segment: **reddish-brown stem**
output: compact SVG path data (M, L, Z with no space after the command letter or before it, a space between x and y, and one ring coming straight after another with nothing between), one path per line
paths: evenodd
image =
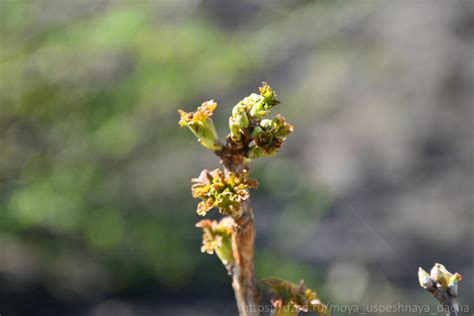
M237 224L232 235L232 245L235 262L231 269L232 279L232 283L240 316L259 316L259 311L258 307L259 301L259 294L256 281L255 270L255 239L256 233L253 212L249 198L241 203L242 217L235 219ZM226 172L231 172L238 173L249 169L245 158L242 153L247 146L238 146L238 144L228 141L223 151L217 153L221 158L221 162L224 166Z
M459 306L457 300L457 296L454 292L453 294L449 289L445 289L441 287L437 287L434 285L425 289L429 292L438 300L443 307L443 309L446 313L446 316L459 316Z
M236 299L240 316L254 316L259 315L258 309L259 295L256 283L255 270L254 244L255 238L255 228L252 209L248 200L242 203L243 213L242 217L236 220L237 225L234 229L233 239L232 240L234 255L236 262L232 270L232 276L233 280L232 284Z

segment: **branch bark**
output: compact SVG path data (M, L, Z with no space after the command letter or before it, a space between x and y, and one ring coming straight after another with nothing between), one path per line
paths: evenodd
M236 220L237 225L234 229L233 238L232 240L233 244L234 257L237 263L233 266L232 273L233 280L232 284L236 299L240 316L259 316L258 310L259 296L256 282L255 271L255 257L254 253L255 229L253 213L249 200L242 202L243 213L242 217Z
M259 292L257 286L255 271L255 240L256 232L255 228L253 210L250 203L250 198L241 203L242 217L235 219L236 224L232 236L232 245L235 262L231 269L231 273L233 281L232 284L240 316L260 316L258 307L259 301ZM248 170L248 166L243 156L229 155L222 154L221 158L226 172L240 173L244 170Z
M440 303L443 307L443 309L446 313L446 316L459 316L459 306L457 300L457 294L450 290L449 288L447 289L441 287L437 287L433 282L433 285L424 289L431 293Z

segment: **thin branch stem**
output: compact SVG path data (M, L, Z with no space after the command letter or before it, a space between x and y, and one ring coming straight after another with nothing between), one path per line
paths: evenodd
M433 286L426 287L426 291L430 292L440 303L443 307L443 310L446 311L446 316L459 316L459 306L457 300L457 295L453 293L449 289L442 288L437 286L433 284Z
M232 236L232 246L234 254L235 263L232 268L231 272L233 281L232 283L240 316L259 316L259 311L258 307L259 301L259 295L256 281L255 270L255 238L256 232L255 228L253 211L250 203L250 199L242 202L241 206L242 210L242 216L235 220L237 225L234 229ZM242 159L223 162L226 172L241 172L248 167Z
M233 238L233 246L236 263L233 268L232 275L233 280L232 284L235 294L240 316L255 316L259 315L258 309L259 297L258 291L256 283L255 270L254 244L255 236L255 228L252 209L248 200L242 203L243 212L243 216L236 221L238 224L234 231Z
M240 316L258 316L259 293L258 291L255 273L255 240L256 232L255 228L253 210L250 203L250 198L241 203L242 217L235 219L236 224L232 236L232 245L235 264L232 266L231 273L233 281L232 284ZM221 158L221 163L224 165L226 173L231 172L240 173L248 169L248 165L242 153L246 148L248 143L241 147L229 140L223 150L218 154Z

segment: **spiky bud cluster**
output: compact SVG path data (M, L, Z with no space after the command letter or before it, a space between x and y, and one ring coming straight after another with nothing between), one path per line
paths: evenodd
M258 187L258 181L248 178L246 171L238 174L229 171L227 175L219 169L212 170L214 171L203 170L198 178L192 179L192 193L193 197L202 199L197 208L197 214L204 216L207 212L213 208L218 208L220 213L234 217L240 217L241 213L240 203L249 198L249 194L248 189Z

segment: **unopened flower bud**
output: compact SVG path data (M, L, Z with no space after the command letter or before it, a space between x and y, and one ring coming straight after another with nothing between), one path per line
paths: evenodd
M255 138L263 132L263 130L260 126L256 126L253 130L251 134L252 138Z
M461 275L462 274L456 273L455 273L450 277L449 284L447 285L451 286L456 284L463 279Z
M420 267L419 266L418 275L419 283L422 288L426 289L433 286L434 285L434 281L432 280L430 276L425 270Z
M259 87L260 95L264 96L264 101L267 105L268 109L276 105L281 102L278 99L276 94L266 82L262 82L262 87Z
M230 117L229 120L229 126L231 139L234 141L240 141L242 136L240 127L238 123L238 122L235 121L233 117Z
M238 104L233 108L232 113L232 117L238 124L241 129L244 129L248 127L250 122L249 123L249 118L248 118L245 106L242 105L242 104Z
M211 117L217 105L213 100L204 102L195 112L186 112L182 110L178 110L180 116L179 125L183 127L186 126L190 129L197 138L199 142L205 147L211 150L215 151L221 149L221 145L219 143L217 133L213 121Z
M458 273L455 273L450 277L448 285L449 291L451 296L457 296L458 292L458 282L462 280L462 276Z
M439 283L442 287L447 288L448 286L449 281L452 275L445 267L444 265L437 263L433 266L433 267L430 272L430 276L435 282Z
M269 114L269 111L265 110L265 106L264 99L263 97L256 94L252 94L250 97L256 101L253 104L250 109L250 115L253 117L258 118L262 118L268 114Z

